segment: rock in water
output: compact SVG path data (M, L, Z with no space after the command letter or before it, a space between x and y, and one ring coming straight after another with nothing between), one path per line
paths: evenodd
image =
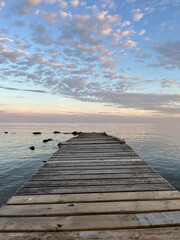
M80 134L79 133L78 131L73 131L71 134L76 136Z
M120 143L123 144L125 144L125 142L126 144L125 139L120 139Z
M36 147L32 146L28 148L31 150L35 150L35 148Z
M42 133L40 132L33 132L34 135L40 135Z
M58 131L55 131L52 133L57 134L62 133Z
M46 143L50 141L52 141L54 140L50 138L49 139L45 139L44 138L43 143Z

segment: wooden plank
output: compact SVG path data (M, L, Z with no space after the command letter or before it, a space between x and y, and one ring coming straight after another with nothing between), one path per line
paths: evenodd
M107 144L101 144L95 145L95 143L92 147L92 144L86 144L85 146L77 145L71 145L70 143L66 145L66 142L65 145L62 144L59 150L59 151L64 150L69 150L67 149L74 150L82 150L86 149L90 150L94 149L96 150L107 149ZM129 151L133 151L133 150L130 146L125 144L121 144L117 143L118 144L111 144L111 149L109 150L112 150L117 149L127 151L125 150Z
M176 211L180 210L180 200L159 200L154 201L153 200L149 201L133 201L109 202L83 203L61 204L47 204L25 205L9 205L5 206L0 209L0 217L7 217L11 216L16 217L25 217L32 216L30 217L38 216L36 217L47 216L60 216L71 215L69 216L78 215L104 214L140 213L151 212ZM180 224L180 218L179 221Z
M0 233L0 240L6 240L4 239L13 240L38 240L43 239L50 240L48 239L55 240L153 240L176 240L180 239L180 227L176 226L177 227L161 227L151 229L147 228L136 229L114 230L108 231L110 230L88 231L79 231L57 232L33 232L35 233L26 232L20 233L22 232L16 233Z
M58 174L65 175L76 175L93 174L109 174L132 173L141 173L143 169L144 174L145 173L153 173L154 171L154 170L148 167L147 168L139 169L103 169L95 170L97 169L85 170L68 170L64 171L58 170L54 170L50 172L45 171L45 170L41 169L35 174L37 175L60 175Z
M94 154L94 152L90 154L88 153L83 152L85 153L76 152L72 153L68 152L67 154L63 153L57 154L59 155L54 155L54 157L56 156L64 157L68 158L67 157L71 158L74 157L89 157L87 156L91 155L91 157L95 157L104 156L109 157L107 156L114 157L112 156L117 157L121 157L126 156L124 157L130 156L128 157L135 156L139 156L134 152L122 152L119 151L115 152L95 152Z
M140 178L135 178L137 179L105 179L95 180L97 179L89 180L73 180L51 181L33 181L31 180L27 182L24 186L25 188L38 187L50 187L55 186L59 187L74 186L91 186L110 185L120 185L140 183L146 184L149 183L153 184L162 183L168 183L162 178L148 178L144 179Z
M180 211L173 211L169 212L163 212L147 213L127 214L105 215L76 216L54 217L29 217L31 218L25 217L0 217L0 232L11 231L19 232L20 231L28 232L37 231L61 231L96 230L126 229L150 227L171 226L180 226Z
M86 186L77 186L62 188L64 187L51 187L27 188L22 188L22 189L18 191L16 195L22 195L43 194L53 194L72 193L87 193L114 192L118 192L137 191L144 191L159 190L163 191L164 190L168 190L172 189L172 187L166 183L165 184L161 183L159 184L134 184L116 185L96 186Z
M72 194L50 195L43 195L35 196L37 195L23 196L15 196L10 199L7 203L8 204L28 204L49 203L56 203L87 202L92 202L113 201L122 201L127 200L125 201L136 200L142 200L171 199L180 199L180 194L179 192L175 190L170 190L172 191L153 191L145 192L147 191L139 192L116 192L106 193L76 194Z
M53 158L53 157L49 159L47 163L51 164L52 163L66 163L64 164L68 163L77 164L75 163L80 164L91 164L93 163L98 165L99 164L104 164L109 163L107 164L113 163L111 164L118 163L133 162L133 163L135 162L144 163L144 160L143 160L139 158L130 158L122 159L124 158L120 159L108 159L102 160L104 159L98 159L94 160L94 158L89 160L86 159L82 160L84 159L78 160L61 160L57 158Z
M49 171L47 172L59 171L63 171L80 170L102 170L109 169L107 170L114 169L133 169L140 170L145 171L143 170L152 169L149 166L144 164L145 165L117 165L113 166L113 165L106 166L100 165L102 166L87 166L89 165L83 166L68 166L64 167L56 165L57 166L44 166L41 170L44 172Z
M31 178L34 180L68 180L66 179L72 180L85 179L83 180L90 179L116 179L114 178L123 179L127 178L126 179L130 178L134 179L138 177L139 178L145 178L154 177L152 178L160 177L155 173L135 173L131 172L133 173L129 173L113 174L93 174L75 175L40 175L36 174Z
M96 161L90 162L82 161L76 162L78 161L73 162L59 161L48 161L43 167L43 168L54 167L54 168L59 167L76 167L91 166L95 167L106 166L106 167L111 166L124 166L135 165L133 166L140 165L144 165L148 166L146 165L148 164L143 161L131 161L126 160L128 161L115 161L111 162L107 161L100 161L94 162Z
M63 150L62 148L60 152L61 154L66 153L68 154L69 153L73 154L74 153L118 153L116 152L125 153L134 153L134 151L132 149L126 150L120 148L108 149L107 147L101 148L95 149L97 148L92 147L94 148L90 147L92 148L79 148L81 149L74 148L76 149L68 148L67 150L67 148Z
M67 158L56 157L52 157L47 161L50 163L52 161L68 162L84 162L82 161L87 162L106 162L110 161L108 162L117 161L117 162L124 161L138 161L142 162L143 160L139 157L133 156L135 157L102 157L104 158L100 157L87 157L85 158L83 157L67 159Z

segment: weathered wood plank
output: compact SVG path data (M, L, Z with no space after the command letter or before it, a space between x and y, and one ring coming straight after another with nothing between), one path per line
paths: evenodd
M60 171L64 171L79 170L83 170L81 171L88 170L102 170L109 169L107 170L116 169L132 169L146 171L148 169L152 169L149 166L144 164L145 165L117 165L113 166L113 165L106 166L100 165L102 166L87 166L89 165L83 166L70 166L64 167L56 165L57 166L44 166L41 170L44 172L49 171L47 172Z
M91 164L93 163L98 165L100 164L104 164L108 163L109 164L122 163L122 164L127 162L127 164L130 162L134 163L134 161L136 165L136 161L137 162L141 164L145 162L142 159L138 158L121 158L117 159L119 158L111 159L112 158L106 159L88 159L90 160L85 159L77 160L79 159L73 160L74 159L70 160L59 160L61 159L51 157L48 161L47 163L51 164L52 163L64 164L63 163L67 164L71 163L72 164Z
M113 174L93 174L75 175L40 175L36 174L31 178L34 180L74 180L80 180L85 179L83 180L90 179L117 179L115 178L122 179L126 179L130 178L134 179L138 177L139 178L147 178L151 177L156 178L160 176L155 173L135 173L131 172L133 173L129 173Z
M180 194L179 192L175 190L170 190L172 191L153 191L145 192L147 191L139 192L119 192L103 193L77 194L45 195L15 196L10 199L7 203L8 204L27 204L54 203L58 203L85 202L92 202L113 201L128 201L135 200L133 201L140 200L153 200L160 199L164 200L169 199L180 199Z
M128 157L135 156L139 156L134 152L122 152L118 151L116 152L94 152L96 153L92 152L91 154L87 152L86 154L85 152L83 153L78 152L74 153L76 152L73 153L69 152L65 153L61 153L57 155L54 155L55 158L55 156L66 157L70 157L68 158L75 157L89 157L87 156L91 155L91 157L108 156L106 157L110 156L111 158L111 156L118 157L122 157L126 156L124 157L130 156Z
M162 178L148 178L144 179L140 178L136 178L136 179L105 179L81 180L73 180L51 181L35 181L31 180L27 182L27 183L23 186L27 188L27 187L31 188L32 187L48 187L55 186L59 187L74 186L88 186L113 185L137 184L141 183L145 184L149 183L153 184L162 183L168 183Z
M112 166L128 166L130 165L134 166L139 165L144 165L148 166L146 165L148 164L143 161L131 161L126 160L128 161L111 161L113 162L105 161L99 161L95 162L95 161L90 162L82 161L69 162L63 161L49 161L42 167L45 168L54 167L52 168L60 167L81 167L86 166L90 167L90 166L94 167L107 166L105 167Z
M35 174L38 175L60 175L58 174L65 175L76 175L93 174L109 174L131 173L141 173L143 171L145 173L153 173L154 171L154 170L148 167L147 168L139 169L105 169L100 169L98 170L94 169L86 170L63 170L65 171L58 170L54 170L49 172L43 169L41 169Z
M50 233L40 232L32 233L28 232L20 233L0 233L0 240L39 240L41 239L46 240L101 240L153 240L176 240L180 239L180 227L176 226L177 227L164 227L149 229L150 228L138 229L113 230L109 231L110 230L92 231L79 231L57 232L48 232Z
M86 157L82 157L66 158L64 156L64 158L56 156L55 158L54 156L49 159L49 162L54 161L59 161L64 162L62 161L71 162L76 162L80 161L83 162L81 161L88 162L94 162L99 161L103 162L108 161L127 161L125 160L130 161L142 161L142 159L138 156L128 157L130 156L126 157L107 157L109 156L105 157L92 157L90 156Z
M19 217L38 216L36 217L45 216L60 216L71 215L69 216L77 215L106 214L139 213L151 212L176 211L180 210L180 200L159 200L154 201L152 200L150 201L133 201L109 202L83 203L61 204L47 204L25 205L9 205L5 206L0 209L0 216L2 217L11 216L16 217L21 216ZM180 218L179 221L180 224Z
M82 230L102 230L107 229L105 230L122 229L130 229L139 227L143 228L144 227L176 226L180 226L180 211L173 211L169 212L163 212L147 213L127 214L105 215L76 216L54 217L20 217L22 218L14 217L0 217L0 232L11 231L19 232L20 231L28 232L37 231L70 231L77 230L75 231Z
M20 190L17 193L17 195L22 195L43 194L52 194L71 193L87 193L114 192L118 192L137 191L144 191L159 190L163 191L164 190L169 190L173 188L170 185L161 183L159 184L133 184L117 185L97 186L81 186L65 187L67 188L61 187L52 187L26 188L25 187Z

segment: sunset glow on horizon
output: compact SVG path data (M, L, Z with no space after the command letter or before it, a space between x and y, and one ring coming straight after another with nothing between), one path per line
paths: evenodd
M179 119L180 115L180 30L179 26L180 18L180 0L121 0L81 0L0 0L0 122L56 122L60 121L67 122L117 121L119 117L125 121L129 120L148 119Z

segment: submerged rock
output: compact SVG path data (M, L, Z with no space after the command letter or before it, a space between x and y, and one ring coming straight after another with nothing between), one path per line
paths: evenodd
M79 135L79 132L77 131L74 131L70 134L77 136L75 135Z
M126 144L125 139L120 139L120 143L123 144L125 144L125 142Z
M45 139L41 142L46 143L50 141L53 141L53 139L49 138L50 139Z
M58 131L55 131L52 133L57 134L62 133Z
M36 147L32 146L28 148L31 150L35 150L35 148Z
M34 135L39 135L43 133L40 132L33 132Z

